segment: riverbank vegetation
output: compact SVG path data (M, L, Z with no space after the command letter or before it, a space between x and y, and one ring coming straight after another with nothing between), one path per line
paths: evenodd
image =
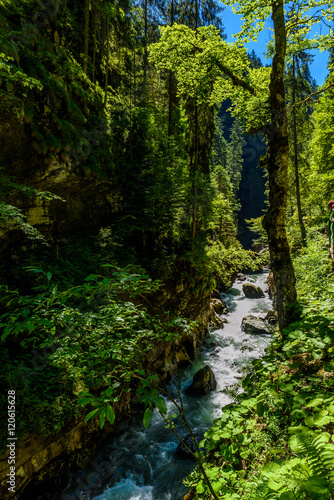
M218 2L147 2L93 0L77 1L0 0L0 251L1 403L5 403L7 390L15 390L21 412L17 422L17 438L30 434L55 435L80 418L99 419L99 426L114 422L119 408L139 381L151 376L147 371L147 353L192 331L197 314L189 311L192 303L208 303L213 290L229 288L239 270L260 268L270 258L244 249L239 241L245 228L243 213L257 232L264 225L267 236L258 234L260 247L267 243L278 294L276 303L280 330L263 360L254 362L235 395L235 403L225 409L205 438L207 474L219 498L282 498L332 498L334 413L333 386L333 278L327 254L325 224L328 199L333 198L333 32L310 39L307 34L315 22L332 22L333 6L316 2L291 5L284 13L284 2L258 4L243 0L238 5L246 23L236 43L226 43L223 26L224 14ZM268 66L264 66L254 52L248 55L243 44L256 36L268 16L272 17L276 37L268 44ZM310 73L311 50L330 50L327 81L320 89ZM197 470L187 481L198 498L210 497ZM165 411L161 396L154 390L150 403ZM7 431L5 415L0 418L4 439ZM320 4L321 12L308 11Z
M333 446L334 402L333 392L334 374L334 360L333 349L334 339L333 278L326 252L326 242L322 234L311 231L307 240L307 248L302 248L296 252L293 259L297 277L298 292L303 308L300 319L276 335L271 345L262 359L254 360L238 386L234 387L234 402L222 409L222 415L207 432L200 446L206 450L206 472L219 499L308 499L317 498L325 500L333 498L334 451ZM193 489L192 498L211 498L199 472L195 471L185 482Z

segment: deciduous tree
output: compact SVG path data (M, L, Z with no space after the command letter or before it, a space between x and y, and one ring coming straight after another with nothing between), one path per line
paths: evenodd
M224 42L213 27L197 29L195 34L181 26L163 30L160 46L152 49L152 58L162 67L175 68L180 81L179 92L187 92L201 102L213 103L228 97L238 99L234 103L236 111L244 117L251 111L256 111L259 119L252 124L253 131L261 130L267 135L268 148L265 163L268 170L269 190L269 208L262 222L268 234L271 264L277 288L277 309L280 329L290 323L292 316L292 306L296 300L295 278L285 226L287 201L287 181L289 157L289 150L287 126L287 114L284 81L285 62L288 36L293 34L293 28L303 21L303 25L311 26L314 21L318 21L320 17L309 12L310 4L300 5L296 15L291 17L287 25L285 19L284 0L267 1L258 4L250 0L240 0L238 4L237 12L243 15L244 25L237 43L233 46ZM266 68L250 69L245 52L240 46L240 42L256 39L257 35L263 28L266 20L270 15L274 29L274 52L270 73L269 87L266 91ZM321 11L321 16L330 18L333 8L331 4ZM227 0L226 4L235 5L235 0ZM320 43L325 44L326 40L322 38ZM314 6L321 2L314 2Z

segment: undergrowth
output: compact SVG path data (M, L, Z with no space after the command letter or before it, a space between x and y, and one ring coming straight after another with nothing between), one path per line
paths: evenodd
M117 406L122 397L128 392L138 370L142 371L145 366L147 354L157 342L168 342L189 330L192 324L178 317L163 323L144 306L145 297L156 293L162 283L150 279L147 275L134 272L131 268L121 269L106 264L101 270L101 274L90 274L80 285L59 287L51 273L37 268L29 268L25 271L33 275L35 284L30 293L25 295L4 285L0 286L1 365L0 369L1 403L5 403L5 395L9 389L16 391L18 406L22 409L18 423L17 435L36 432L46 435L57 432L72 418L83 414L82 405L90 409L87 419L99 416L102 428L106 419L113 423ZM6 419L2 418L1 434L6 435Z
M269 499L292 500L308 499L329 500L334 498L334 391L334 335L333 276L330 272L330 265L323 236L314 230L309 237L307 249L298 250L294 257L299 297L303 307L302 317L283 331L281 335L276 336L262 359L252 361L252 368L241 382L242 392L235 391L235 402L222 408L222 415L205 434L205 438L200 446L206 450L205 469L219 498L226 500L238 499L249 500ZM196 469L185 482L193 491L193 499L212 499L200 472Z

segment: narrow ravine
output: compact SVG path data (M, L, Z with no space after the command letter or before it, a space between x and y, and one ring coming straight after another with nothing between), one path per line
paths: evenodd
M55 500L79 499L88 500L182 500L188 489L182 484L182 480L194 468L194 461L178 458L176 451L179 443L170 431L165 428L165 423L155 411L150 426L146 432L141 421L135 421L131 427L110 443L105 445L104 449L85 471L73 477L68 486ZM182 371L181 376L182 397L187 418L195 434L202 435L211 425L214 419L221 415L221 408L232 400L225 390L239 380L242 374L242 370L252 359L260 357L271 340L271 335L252 335L244 333L241 329L242 318L249 314L263 317L272 306L267 291L264 298L254 299L247 299L242 292L242 282L238 279L231 289L221 296L230 310L224 328L214 330L201 349L201 356L193 362L192 366ZM217 382L217 389L200 398L188 396L184 392L191 382L193 374L207 363L213 369ZM266 283L267 273L247 276L247 281L259 286L265 291L267 287ZM182 438L187 434L179 419L177 429ZM175 392L179 380L174 380L168 387ZM176 413L171 402L167 402L169 413Z

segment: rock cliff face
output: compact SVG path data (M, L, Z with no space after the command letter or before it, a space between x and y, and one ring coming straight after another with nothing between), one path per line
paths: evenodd
M42 157L35 152L32 146L31 130L23 123L13 118L7 117L0 125L0 165L4 167L4 172L12 177L16 183L35 188L41 191L48 191L60 197L64 201L56 200L44 200L34 197L28 197L17 191L7 199L8 203L12 204L20 208L27 217L27 222L35 227L45 234L52 232L55 220L57 223L60 237L75 233L79 229L110 224L114 215L121 209L123 197L121 190L110 178L101 177L89 171L69 155L67 161L55 161L44 164ZM0 232L1 241L4 245L9 237L7 232Z
M112 430L110 424L106 424L105 428L99 430L99 424L97 420L91 421L86 425L82 419L77 421L57 435L47 437L40 435L27 436L18 443L16 449L16 463L15 494L9 493L7 485L8 462L7 458L0 460L0 497L5 500L10 498L17 499L24 499L33 498L37 500L45 498L45 488L52 489L61 486L70 473L85 465L91 456L108 433ZM129 398L120 404L124 419L129 413Z

